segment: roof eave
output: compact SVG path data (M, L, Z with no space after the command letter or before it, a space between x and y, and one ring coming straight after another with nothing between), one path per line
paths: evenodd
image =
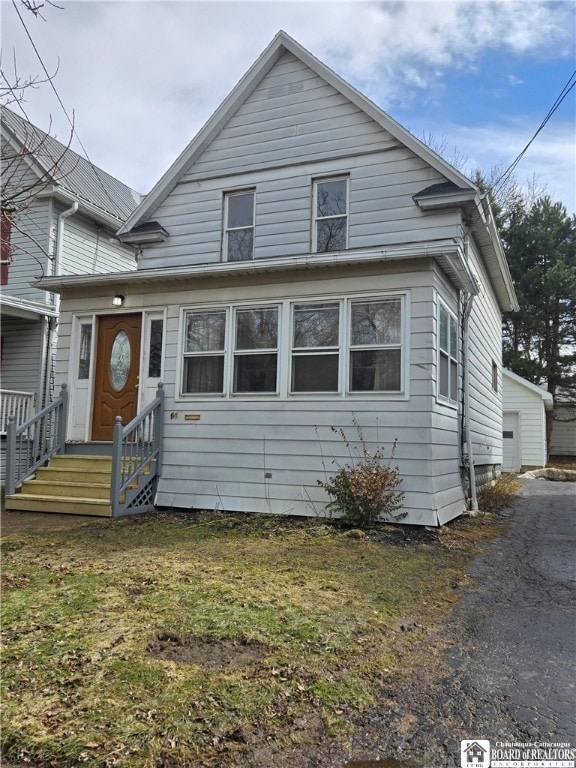
M116 217L91 203L56 184L53 184L39 191L36 196L39 198L55 198L63 202L68 203L77 202L79 207L79 211L100 222L106 225L116 233L122 221L120 218Z
M464 261L461 250L453 240L445 240L428 245L419 243L406 246L373 249L363 252L343 252L327 254L307 254L297 257L278 257L241 262L215 262L201 265L90 275L76 275L41 278L32 284L36 287L55 292L61 292L66 289L97 289L107 287L117 288L131 284L146 284L207 278L221 278L259 274L288 272L300 269L322 269L334 267L371 264L421 258L434 258L445 263L456 285L463 290L475 291Z

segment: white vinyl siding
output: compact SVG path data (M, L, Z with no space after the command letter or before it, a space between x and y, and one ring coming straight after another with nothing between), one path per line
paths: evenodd
M136 269L136 262L133 249L116 241L114 231L80 214L65 218L63 224L63 236L60 273L64 275L104 273L118 271L128 271ZM58 203L55 207L55 222L60 214L67 208Z
M433 216L420 212L412 197L430 185L446 181L443 176L401 144L373 120L289 54L285 55L233 116L153 214L170 235L165 242L146 247L138 264L142 269L219 262L222 258L222 192L258 187L254 235L254 259L304 255L313 250L315 212L311 195L315 179L348 177L347 250L431 241L460 236L460 214L455 211L435 212Z
M516 468L525 467L545 467L547 458L546 445L546 417L543 396L528 382L524 385L506 371L502 373L502 385L503 411L516 414L518 421L518 430L514 437L516 442L519 462Z
M425 258L419 263L396 263L375 273L359 269L302 281L270 276L268 281L244 282L231 290L212 281L183 281L176 290L170 283L133 297L133 310L159 311L166 305L164 379L166 396L165 419L165 460L156 503L160 505L313 515L322 513L326 498L315 482L333 471L332 459L348 459L348 450L331 428L343 428L354 441L358 438L351 417L355 413L372 448L377 440L388 448L396 436L399 440L397 456L407 497L405 507L409 514L405 522L433 525L463 512L464 506L460 479L457 414L450 408L450 414L434 414L435 329L437 272ZM232 308L281 307L282 326L290 349L290 313L283 308L308 303L360 302L404 296L403 334L407 340L402 393L357 392L351 395L314 393L211 396L177 397L182 377L182 320L184 311L212 311L233 295L236 301ZM56 383L67 380L71 297L64 297L61 319L61 336ZM107 297L82 301L86 311L110 313ZM290 378L288 356L280 354L278 378L286 388ZM343 339L350 332L341 319ZM232 331L227 344L233 349Z

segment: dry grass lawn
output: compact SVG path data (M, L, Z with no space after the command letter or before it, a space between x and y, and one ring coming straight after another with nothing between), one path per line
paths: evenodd
M81 765L132 768L159 766L251 765L251 755L264 742L288 752L311 737L312 724L337 738L344 737L353 713L371 705L375 683L395 670L414 642L444 617L456 599L478 539L495 533L494 519L461 520L441 532L388 525L366 535L318 521L221 514L176 515L164 513L65 530L9 535L3 541L3 690L2 753L5 759L61 768ZM407 621L417 632L402 631Z

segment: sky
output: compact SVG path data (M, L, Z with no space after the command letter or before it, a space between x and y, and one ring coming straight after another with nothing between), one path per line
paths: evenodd
M70 130L61 102L74 121L76 132L91 161L141 193L149 191L281 28L416 135L426 140L469 175L479 168L492 178L507 168L530 140L576 68L575 2L453 0L445 3L434 0L366 0L271 2L172 0L52 0L35 16L16 1L25 25L49 74L58 96L47 82L25 90L24 112L33 123L67 143ZM576 211L575 88L565 98L515 169L516 180L523 186L533 181L572 213ZM2 71L9 80L20 79L42 76L42 68L12 1L2 0ZM72 147L84 154L76 139Z

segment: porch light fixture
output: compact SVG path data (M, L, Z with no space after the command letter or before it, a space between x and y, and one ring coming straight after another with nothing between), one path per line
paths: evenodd
M123 305L125 297L123 294L118 293L113 297L112 301L112 305L116 307L119 307Z

